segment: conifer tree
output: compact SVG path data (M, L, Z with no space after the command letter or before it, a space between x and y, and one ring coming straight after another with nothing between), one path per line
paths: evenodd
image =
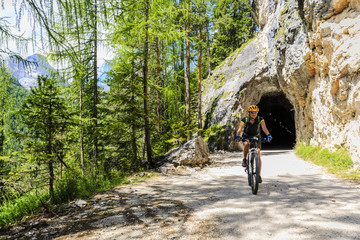
M54 163L59 159L59 155L63 150L63 143L59 140L59 135L65 132L69 126L70 120L70 115L60 95L59 87L56 85L56 81L52 79L43 76L39 76L37 80L38 85L31 88L31 93L27 98L25 103L20 113L22 115L24 122L33 133L30 137L27 143L27 150L31 155L29 160L39 164L46 164L48 168L49 194L52 200L54 197L54 183L55 179L54 170Z
M251 38L253 33L251 30L254 26L249 7L248 0L216 0L215 5L213 11L213 20L214 24L213 29L214 33L211 52L212 56L212 61L213 67L217 66L221 62L232 52L234 51Z
M5 117L6 111L9 106L8 102L10 99L10 93L11 77L9 73L7 72L5 68L1 67L0 68L0 118L1 116L0 123L0 156L3 156L4 152L5 138Z
M141 73L142 67L139 61L142 57L131 49L121 49L116 59L114 59L108 82L110 89L103 103L106 110L106 116L103 124L107 126L104 135L106 139L106 162L105 169L108 173L111 168L128 172L137 169L141 167L138 150L138 142L141 138L140 136L143 131L143 122L144 112L142 99L143 91L141 87L143 80Z
M166 9L169 9L169 4L165 1L160 0L148 1L138 1L129 0L122 1L118 8L117 23L112 28L113 33L112 38L113 46L117 49L127 49L137 55L136 65L142 64L142 74L143 82L142 86L143 92L142 97L144 102L143 106L144 112L143 121L144 119L144 134L146 146L148 162L151 167L155 166L152 160L152 146L157 144L157 137L154 142L151 138L162 133L151 132L151 128L160 119L156 109L160 109L163 101L160 97L163 90L163 85L161 80L162 70L160 57L161 53L160 43L168 41L173 42L175 37L173 36L174 30L166 22ZM159 102L156 101L156 96L159 96ZM159 47L158 51L156 46Z

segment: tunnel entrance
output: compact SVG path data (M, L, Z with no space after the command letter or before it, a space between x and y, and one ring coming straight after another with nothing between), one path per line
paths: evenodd
M292 105L286 97L284 93L279 92L267 96L263 96L258 104L260 110L258 115L264 117L268 131L272 134L273 138L273 142L263 144L263 149L292 149L296 141L296 135L294 114L294 110ZM265 135L262 131L262 133L265 138Z

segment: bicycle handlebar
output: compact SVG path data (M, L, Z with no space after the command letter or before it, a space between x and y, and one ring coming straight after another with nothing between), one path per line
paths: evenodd
M241 139L243 141L250 140L250 142L254 141L258 141L260 139L257 137L241 137L240 141ZM261 142L264 142L265 143L267 139L268 138L260 138Z
M243 141L250 140L248 141L252 142L260 140L262 142L269 142L273 139L272 138L270 134L267 138L264 138L260 137L260 138L256 136L254 137L241 137L238 135L236 135L235 138L235 140L241 141L245 142Z

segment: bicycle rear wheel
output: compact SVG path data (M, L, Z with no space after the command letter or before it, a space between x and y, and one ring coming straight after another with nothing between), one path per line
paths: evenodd
M251 182L252 192L253 194L257 194L258 190L259 182L259 164L258 155L259 154L256 153L252 154L251 167L252 168L251 175Z

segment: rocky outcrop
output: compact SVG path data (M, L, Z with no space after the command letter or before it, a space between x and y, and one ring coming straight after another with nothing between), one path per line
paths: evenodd
M225 126L229 132L234 133L249 104L257 104L263 96L283 93L293 106L296 129L296 141L304 141L325 146L330 149L335 149L345 147L351 154L353 160L356 164L360 164L360 50L360 0L262 0L256 1L254 12L258 17L259 31L257 37L227 58L212 74L204 83L203 95L205 123L205 127L209 128L217 124ZM233 148L233 137L224 136L228 148Z
M197 137L189 141L183 145L175 149L174 149L157 159L156 160L158 167L157 169L161 172L165 173L173 170L177 167L181 166L200 167L209 161L209 157L210 153L209 149L207 145L201 137Z

